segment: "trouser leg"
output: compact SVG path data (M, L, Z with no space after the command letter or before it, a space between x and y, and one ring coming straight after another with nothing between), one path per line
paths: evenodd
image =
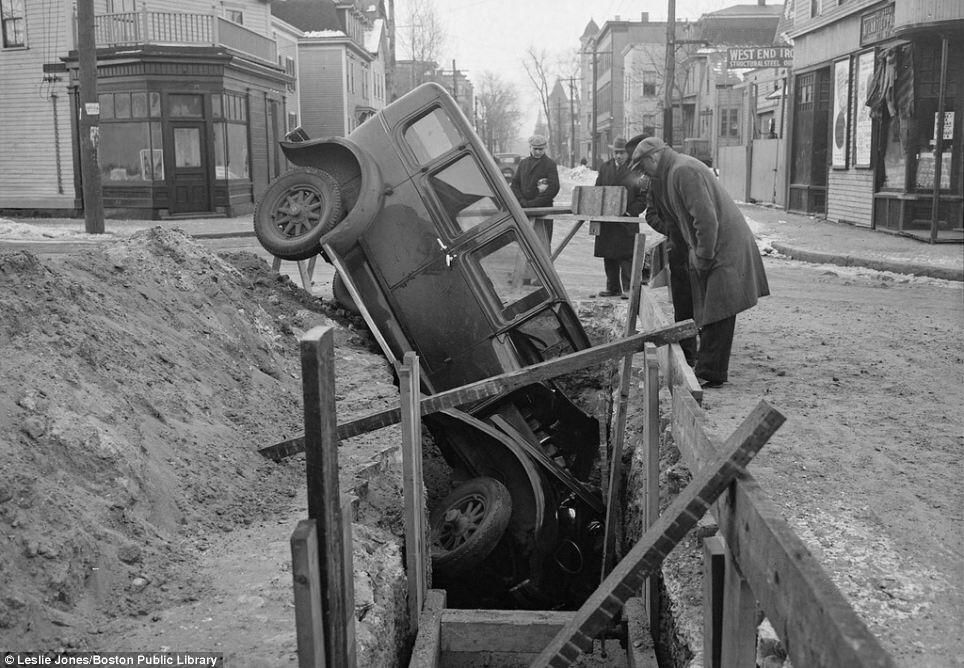
M622 291L627 293L631 291L632 267L632 259L619 260L619 270L622 286Z
M716 382L726 382L728 378L728 365L734 336L736 315L705 325L700 331L700 343L695 370L695 375L706 380Z
M621 292L620 281L620 261L615 259L607 258L603 259L606 278L606 291L617 294Z

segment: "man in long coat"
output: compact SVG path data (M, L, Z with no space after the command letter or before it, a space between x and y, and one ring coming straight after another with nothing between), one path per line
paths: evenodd
M631 269L635 240L639 230L639 222L603 222L594 242L594 256L603 258L604 269L606 278L606 288L597 294L602 297L617 296L628 298L626 294L630 289ZM640 186L639 179L634 178L628 164L627 141L619 136L611 146L612 158L601 166L594 186L623 186L628 190L626 215L637 217L646 209L646 191Z
M529 138L530 156L521 160L510 183L510 188L522 207L548 207L553 205L554 198L559 192L558 168L555 162L546 155L547 139L541 135L534 135ZM551 242L554 223L550 220L544 223L545 243Z
M717 387L728 380L728 368L737 314L756 305L758 298L769 294L768 282L756 242L741 212L710 169L696 158L677 153L657 137L641 140L633 153L631 166L654 178L654 197L667 223L675 223L688 249L688 259L694 306L694 319L700 331L695 373L704 387Z

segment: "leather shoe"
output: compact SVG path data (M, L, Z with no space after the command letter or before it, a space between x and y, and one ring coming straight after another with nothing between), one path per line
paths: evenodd
M619 296L623 293L619 292L616 292L606 290L598 292L598 297L614 297Z
M724 383L724 381L708 380L703 378L697 377L699 384L702 389L710 389L717 388L721 387Z

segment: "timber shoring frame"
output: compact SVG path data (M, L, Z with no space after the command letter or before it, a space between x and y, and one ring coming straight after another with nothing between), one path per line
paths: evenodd
M794 665L833 668L837 666L860 667L890 667L896 665L802 541L795 533L751 474L747 472L741 476L711 509L723 538L724 553L733 560L782 642ZM673 395L672 422L673 437L683 459L694 475L718 454L722 445L719 439L706 433L704 412L699 403L703 392L688 379L692 371L686 363L678 344L671 344L666 352L658 356L665 383ZM639 314L643 326L656 326L668 320L649 291L644 290ZM704 614L712 614L704 602Z

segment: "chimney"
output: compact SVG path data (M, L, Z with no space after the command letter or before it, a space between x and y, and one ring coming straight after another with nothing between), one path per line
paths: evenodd
M621 20L621 19L620 15L615 15L615 22L620 22Z
M641 15L641 22L644 23L648 23L648 12L642 12Z

